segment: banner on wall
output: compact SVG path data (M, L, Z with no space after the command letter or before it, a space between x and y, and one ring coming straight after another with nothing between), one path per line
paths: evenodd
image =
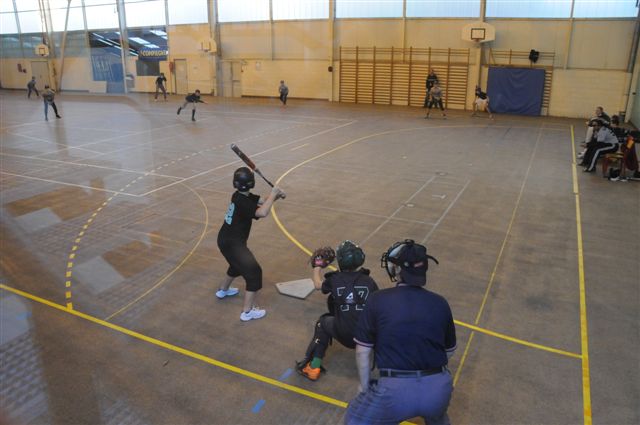
M140 60L153 61L166 61L168 54L168 49L159 47L142 47L138 52L138 56Z
M522 68L490 67L489 71L487 87L487 93L490 99L490 107L492 112L524 115L539 116L541 112L543 98L545 78L545 69Z

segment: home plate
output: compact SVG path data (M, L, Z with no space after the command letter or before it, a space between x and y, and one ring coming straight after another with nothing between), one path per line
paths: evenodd
M279 293L289 296L301 299L305 299L315 290L314 285L312 279L308 278L293 281L276 283L276 286Z

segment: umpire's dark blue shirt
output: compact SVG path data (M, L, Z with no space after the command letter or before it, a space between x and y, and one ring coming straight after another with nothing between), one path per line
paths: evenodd
M401 285L396 287L378 291L370 296L364 311L360 318L354 339L357 344L374 348L376 363L379 369L423 370L447 365L447 351L453 351L456 346L455 328L451 310L446 300L441 296L418 286Z

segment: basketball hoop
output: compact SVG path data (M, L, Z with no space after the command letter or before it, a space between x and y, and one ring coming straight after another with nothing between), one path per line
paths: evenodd
M40 44L35 47L35 54L41 57L48 57L49 55L49 49L47 45L43 44Z
M495 27L492 25L485 22L476 22L465 25L462 29L462 39L466 41L472 42L477 45L481 43L489 42L495 40Z

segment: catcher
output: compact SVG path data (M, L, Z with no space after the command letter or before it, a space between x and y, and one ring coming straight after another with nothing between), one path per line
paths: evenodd
M333 337L347 348L355 349L353 334L360 315L363 310L369 295L379 289L376 283L369 275L369 270L361 267L365 259L365 254L359 246L349 240L345 240L339 244L335 252L331 247L317 248L311 256L310 261L313 271L312 279L316 290L320 290L325 294L330 294L327 301L329 312L322 315L315 324L314 335L307 349L304 359L296 363L296 369L301 375L313 381L317 380L324 369L322 365L322 360ZM339 271L323 274L323 269L330 265L337 256Z

